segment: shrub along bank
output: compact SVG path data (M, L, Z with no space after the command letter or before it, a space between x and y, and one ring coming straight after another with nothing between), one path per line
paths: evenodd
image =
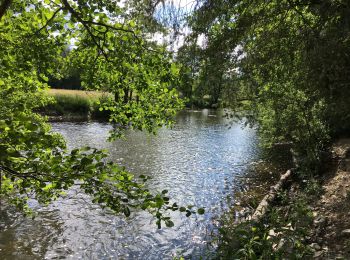
M295 186L291 189L279 193L273 205L262 218L257 221L247 220L237 221L236 214L237 206L235 206L221 218L220 227L217 236L217 241L218 245L217 254L217 259L303 259L313 256L314 250L311 246L311 240L313 217L312 211L309 205L318 195L318 184L309 182L305 187L299 187ZM307 192L300 192L305 189ZM240 208L246 205L239 205Z

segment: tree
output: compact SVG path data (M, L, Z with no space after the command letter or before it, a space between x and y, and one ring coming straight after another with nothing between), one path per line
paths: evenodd
M199 67L199 60L200 50L196 44L188 44L183 46L178 50L176 60L178 62L181 64L180 71L180 83L178 84L178 88L180 92L188 101L188 105L192 105L196 102L195 91L195 84L196 86L195 80L197 76Z
M52 101L43 95L47 86L48 77L55 76L59 77L61 65L70 61L83 71L82 82L86 88L103 89L115 94L116 98L102 105L102 109L107 109L112 112L111 121L118 124L117 131L111 137L120 136L126 127L154 132L157 127L170 124L177 110L182 107L182 103L173 87L177 77L178 68L171 61L171 56L162 48L149 43L135 20L128 20L125 14L126 10L114 1L81 0L77 1L63 0L42 1L38 0L3 0L0 5L0 105L0 152L1 198L14 204L21 209L28 209L27 200L33 197L42 203L47 203L61 195L63 191L75 185L79 186L81 190L92 196L93 201L110 208L117 213L123 212L126 216L130 215L130 208L140 208L149 211L156 216L158 227L163 220L168 227L173 225L169 217L163 214L165 210L179 210L178 204L170 204L166 190L159 194L153 194L143 186L143 182L148 178L140 175L141 181L134 180L133 176L114 163L106 161L107 152L87 147L68 151L61 136L51 132L44 118L34 112L38 108ZM68 45L74 43L74 50L67 55L62 55Z
M204 0L194 13L190 21L194 34L205 34L207 39L206 55L220 64L224 74L229 71L236 70L231 87L233 91L228 100L234 109L247 111L247 116L257 123L262 140L268 145L278 142L292 142L296 152L314 167L320 159L320 151L326 148L329 138L349 131L348 117L349 113L349 75L347 71L350 63L349 54L349 5L348 1L302 1L294 0L272 1L218 1ZM217 70L210 69L211 63L203 63L203 69L208 72L209 77L220 79L222 74Z

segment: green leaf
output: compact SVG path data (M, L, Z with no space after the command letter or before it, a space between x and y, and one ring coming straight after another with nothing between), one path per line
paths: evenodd
M165 223L167 227L173 227L174 225L174 223L170 220L166 220Z
M129 208L127 207L125 207L123 211L123 212L126 217L129 217L131 213Z
M129 23L129 24L131 27L135 27L136 25L135 21L131 20Z
M203 215L205 213L205 209L203 208L199 208L197 211L198 214Z
M156 224L159 230L160 228L161 230L161 222L162 221L158 220L157 219Z

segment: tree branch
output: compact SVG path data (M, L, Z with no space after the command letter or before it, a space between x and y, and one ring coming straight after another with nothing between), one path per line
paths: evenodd
M291 0L287 0L287 1L292 9L298 14L299 14L305 24L313 31L313 28L310 23L305 17L303 14Z
M34 172L19 172L12 169L6 166L2 165L0 165L0 171L2 170L7 173L22 179L31 179L35 180L39 182L47 182L60 181L64 182L65 181L73 179L66 176L51 176L47 174L41 173L36 171ZM84 177L84 175L80 175L75 173L74 176L77 177Z
M97 43L96 37L92 32L86 21L85 21L80 17L79 13L74 10L70 5L67 0L62 0L62 2L66 10L67 9L71 14L71 15L75 17L84 27L94 43L103 55L108 62L108 56L98 42Z
M48 26L48 25L55 17L58 13L60 11L64 9L61 7L57 9L54 13L51 18L46 21L45 25L44 25L34 34L39 34L40 32L41 31Z
M0 170L3 170L12 175L16 176L20 178L31 178L36 180L40 182L42 182L44 181L40 179L35 176L31 175L36 172L34 172L20 173L8 167L1 165L0 166Z
M127 29L118 27L114 27L114 26L99 22L90 21L82 20L85 23L96 25L108 28L116 31L120 31L127 32L133 34L134 37L138 38L138 37L135 33L134 31Z

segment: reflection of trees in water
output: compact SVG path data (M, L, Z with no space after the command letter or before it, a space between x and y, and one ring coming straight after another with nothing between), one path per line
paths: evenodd
M200 109L198 110L186 110L179 112L176 118L177 125L181 125L188 124L188 123L192 126L196 127L200 127L204 125L206 125L210 126L214 124L218 124L223 122L224 120L223 115L223 111L218 109L219 110L209 109Z

